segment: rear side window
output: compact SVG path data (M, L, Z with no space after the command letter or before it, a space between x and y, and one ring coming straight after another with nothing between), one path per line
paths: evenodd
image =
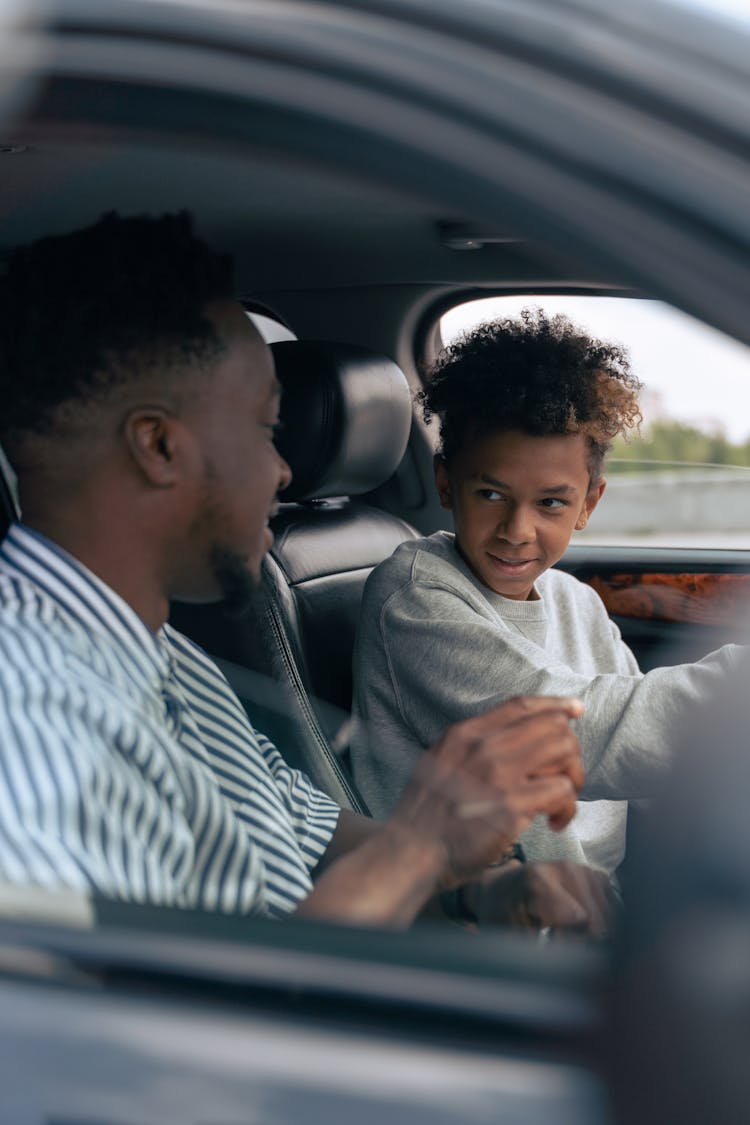
M252 310L246 310L247 315L260 333L265 342L269 344L297 339L296 335L283 323L269 315Z
M593 543L750 548L750 349L661 302L629 298L585 296L524 295L477 300L454 307L441 318L440 331L444 345L481 322L518 314L523 308L540 307L552 315L559 311L597 337L626 345L630 352L632 368L644 384L640 404L644 418L640 437L617 441L606 464L607 492L584 533L576 533L579 540Z

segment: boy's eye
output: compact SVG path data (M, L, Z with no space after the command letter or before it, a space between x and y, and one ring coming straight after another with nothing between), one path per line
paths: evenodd
M492 501L501 500L505 499L504 495L496 490L492 489L479 489L478 494L483 498Z
M555 497L546 497L540 501L541 505L548 510L557 510L567 506L567 502Z

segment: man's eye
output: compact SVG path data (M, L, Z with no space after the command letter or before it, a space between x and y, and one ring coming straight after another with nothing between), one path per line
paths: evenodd
M489 501L503 500L504 498L503 494L493 489L480 489L478 494L484 499L491 500Z

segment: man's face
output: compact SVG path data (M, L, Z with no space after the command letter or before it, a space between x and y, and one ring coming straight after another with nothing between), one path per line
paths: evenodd
M574 529L583 527L605 488L603 479L591 488L587 460L588 447L584 435L576 434L536 437L515 431L494 431L482 437L468 440L447 466L439 459L435 460L436 481L442 505L453 512L458 549L478 579L497 594L522 601L532 596L535 579L563 556Z
M202 457L202 477L198 488L195 514L189 534L189 592L174 595L197 600L209 600L220 597L238 609L249 599L260 576L261 561L274 540L267 523L276 510L276 497L291 481L291 472L274 447L274 432L278 422L280 387L276 379L271 354L240 306L229 301L210 306L209 315L228 347L207 379L206 386L186 416Z

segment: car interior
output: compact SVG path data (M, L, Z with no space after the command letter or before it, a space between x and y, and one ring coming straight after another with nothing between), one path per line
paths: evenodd
M546 27L549 5L539 4L534 27L515 10L489 49L478 21L446 84L440 52L452 43L450 4L428 35L431 5L404 4L412 14L395 37L386 24L395 6L352 2L334 29L321 5L255 4L252 23L230 2L208 15L199 4L86 5L82 0L60 8L41 36L18 39L14 59L19 81L0 89L0 263L13 246L87 225L109 210L130 214L189 211L202 238L234 256L236 298L270 325L275 366L283 391L279 447L294 476L271 526L275 537L252 614L231 617L220 605L173 605L171 621L217 659L256 726L343 807L368 811L348 772L347 749L352 687L351 659L362 591L369 573L405 539L449 526L431 481L435 434L418 416L412 398L441 343L440 318L449 309L487 296L521 295L533 305L560 294L663 300L750 344L744 297L750 278L739 218L746 188L732 107L740 61L725 69L702 105L698 78L680 103L673 84L693 65L692 47L665 57L648 83L632 60L658 51L667 27L644 8L633 12L631 55L611 13L575 64L574 39ZM22 937L52 960L28 969L52 979L58 961L123 991L188 998L202 1014L220 1004L289 1011L305 1032L318 1020L361 1034L369 1017L385 1045L398 1033L414 1048L434 1031L446 1048L476 1049L487 1069L473 1074L479 1090L510 1097L520 1071L491 1071L499 1048L512 1060L575 1063L566 1077L528 1078L518 1103L554 1111L559 1124L602 1121L600 1093L575 1067L597 1065L603 969L596 950L489 945L456 932L422 942L291 926L281 938L251 925L234 944L223 948L203 918L185 922L134 909L133 920L102 904L103 941L23 930ZM695 658L747 635L744 602L724 617L631 612L621 594L656 578L683 581L708 605L710 582L747 583L750 546L672 546L655 538L650 545L575 543L559 565L613 597L611 613L644 669ZM467 1083L465 1121L496 1120L496 1102L472 1103ZM3 519L15 517L12 479L0 484ZM627 59L613 78L611 35ZM724 149L706 139L718 114ZM344 1047L328 1043L316 1074ZM692 129L703 141L686 156L684 138ZM99 1120L96 1106L79 1120ZM637 811L628 831L641 831Z
M235 257L237 297L297 338L272 344L283 393L281 448L295 475L273 526L276 542L265 566L262 617L230 620L219 607L174 606L173 622L219 659L256 723L321 785L346 806L364 807L346 772L347 717L351 701L351 654L362 587L370 570L404 538L447 526L432 485L432 437L410 402L425 363L433 359L440 341L439 317L449 308L487 295L526 294L532 304L559 293L648 297L617 273L595 274L583 254L563 256L523 207L495 205L495 220L439 203L430 182L367 167L360 150L327 150L331 131L310 127L303 114L281 116L272 108L240 122L245 136L239 145L238 121L185 116L181 132L145 115L146 92L134 82L125 85L82 73L68 75L63 58L32 94L1 153L5 207L0 218L0 247L90 223L108 208L124 214L186 209L207 241ZM604 548L574 545L561 564L586 580L627 573L636 581L648 572L747 574L750 552L631 547ZM696 657L739 634L739 623L722 628L618 616L618 624L644 667ZM101 51L114 50L114 39L102 32Z

